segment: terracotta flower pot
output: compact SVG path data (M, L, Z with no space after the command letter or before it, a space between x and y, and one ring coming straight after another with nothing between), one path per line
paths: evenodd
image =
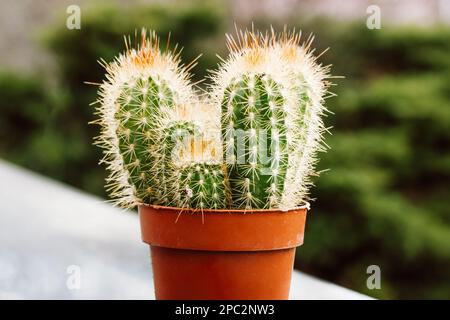
M206 210L194 212L186 209L152 206L139 206L139 212L143 242L150 244L156 299L288 299L291 277L296 247L303 243L307 208L303 207L284 212L277 210L256 210L252 211L230 210Z

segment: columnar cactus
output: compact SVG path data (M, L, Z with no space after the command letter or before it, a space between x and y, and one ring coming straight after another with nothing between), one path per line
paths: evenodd
M327 69L317 64L309 49L309 42L301 47L298 34L266 35L250 32L241 32L235 40L229 36L228 43L231 52L230 56L216 72L212 89L214 102L222 105L222 141L228 178L227 185L232 198L231 207L243 209L262 208L277 208L288 209L299 205L306 200L310 174L314 174L313 169L316 151L322 149L321 136L323 125L320 117L324 111L322 101L326 86L324 80L327 76Z
M281 198L287 167L288 150L286 144L286 130L285 123L286 113L283 109L288 97L282 95L282 86L274 80L269 73L260 70L247 72L233 79L226 88L222 102L222 130L224 149L228 171L229 185L231 192L233 205L239 208L262 208L266 206L273 207L278 204Z
M284 32L273 44L280 57L285 63L292 77L291 88L294 94L293 99L294 104L289 112L291 116L289 121L290 135L290 144L288 152L290 155L286 180L286 187L283 197L282 206L287 207L306 199L311 185L311 177L317 175L314 169L317 161L317 152L325 152L328 147L323 141L323 133L327 131L321 118L327 113L324 103L328 87L332 84L326 79L330 79L330 66L322 66L316 62L317 58L312 54L313 50L309 49L314 38L310 37L300 46L300 34Z
M100 86L99 93L100 94L98 112L101 118L97 121L102 127L101 134L97 139L97 143L104 148L105 157L102 161L106 162L111 173L107 180L107 188L117 204L127 207L142 203L159 203L163 197L161 188L165 188L164 173L164 162L158 161L161 157L161 142L164 137L164 128L167 123L179 120L189 120L185 113L176 111L182 109L184 104L190 104L194 98L192 87L188 80L188 74L186 68L180 67L178 54L169 52L162 53L159 48L159 41L153 31L148 37L144 29L141 35L140 43L137 49L131 49L127 41L127 51L110 64L104 63L107 73L107 80Z
M289 209L306 202L310 179L314 172L317 151L326 149L321 139L324 128L321 117L325 111L323 100L327 87L328 68L319 65L309 48L311 41L301 44L299 34L285 32L280 35L241 31L235 39L228 37L229 56L214 74L210 94L204 100L196 97L186 68L180 66L178 53L160 52L158 39L153 32L148 38L144 29L137 49L129 48L112 63L106 65L107 79L100 87L99 112L102 131L97 141L105 150L105 161L111 171L108 181L108 187L117 204L128 207L138 204L154 204L203 209L266 209L270 208ZM214 137L216 129L220 138Z

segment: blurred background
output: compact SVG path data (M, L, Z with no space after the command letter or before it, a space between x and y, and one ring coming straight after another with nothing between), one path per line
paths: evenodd
M96 98L96 87L87 85L83 81L102 82L105 73L97 62L100 57L108 61L124 49L123 36L143 26L156 30L164 40L171 31L172 39L183 47L182 60L188 61L203 53L194 71L196 81L204 78L208 69L215 69L218 61L216 54L226 56L224 33L234 31L234 25L251 28L251 21L262 30L272 25L279 30L285 25L302 30L305 37L314 32L317 53L331 47L319 60L324 64L333 64L332 73L346 78L336 80L332 91L338 95L327 100L327 106L334 114L327 117L326 122L333 130L326 140L331 149L320 157L319 170L331 169L323 173L312 190L313 201L305 241L297 254L296 268L338 284L378 298L433 298L450 299L450 19L450 0L383 1L335 0L137 1L5 0L0 5L0 158L38 172L90 193L104 197L105 168L98 165L100 150L92 145L93 137L98 134L98 127L87 124L94 119L92 103ZM381 290L369 290L366 285L368 265L378 265L383 273ZM81 10L81 29L69 30L66 25L67 6L77 4ZM369 29L370 5L377 5L381 14L381 28Z

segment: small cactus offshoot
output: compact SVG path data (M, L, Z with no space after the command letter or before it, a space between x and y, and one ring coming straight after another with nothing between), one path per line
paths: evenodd
M96 141L104 150L104 160L110 172L106 185L116 204L126 207L142 204L149 204L202 209L289 209L306 203L316 160L316 153L326 149L322 139L324 128L322 117L326 111L323 100L328 88L329 69L317 63L310 49L311 38L302 44L299 33L285 31L279 35L274 32L264 34L252 31L238 32L235 38L228 36L229 55L213 74L209 94L200 98L189 80L189 67L181 66L178 52L161 51L156 33L143 30L137 48L131 48L130 39L126 40L127 50L110 64L102 62L107 70L107 78L100 87L98 112L100 119L95 122L101 125L101 134Z
M181 201L179 206L184 207L207 209L221 209L225 208L225 197L224 174L222 166L218 164L202 163L193 163L184 167L179 171L180 187L179 192Z

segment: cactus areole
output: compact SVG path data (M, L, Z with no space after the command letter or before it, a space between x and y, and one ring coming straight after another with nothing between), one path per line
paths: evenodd
M105 151L102 161L110 173L105 184L114 204L127 208L138 206L143 240L151 246L156 295L157 299L287 299L295 250L303 242L303 238L311 177L318 174L314 170L318 152L327 150L321 138L326 130L321 119L325 112L324 99L329 83L329 69L319 64L311 51L312 36L302 43L300 33L284 31L278 35L274 32L238 31L235 37L227 36L229 55L210 76L212 81L203 96L190 81L190 68L196 64L182 65L177 51L161 51L157 34L143 30L140 37L136 37L137 45L133 48L130 38L126 38L126 51L110 63L100 61L106 70L106 80L100 85L97 112L101 132L95 142Z

